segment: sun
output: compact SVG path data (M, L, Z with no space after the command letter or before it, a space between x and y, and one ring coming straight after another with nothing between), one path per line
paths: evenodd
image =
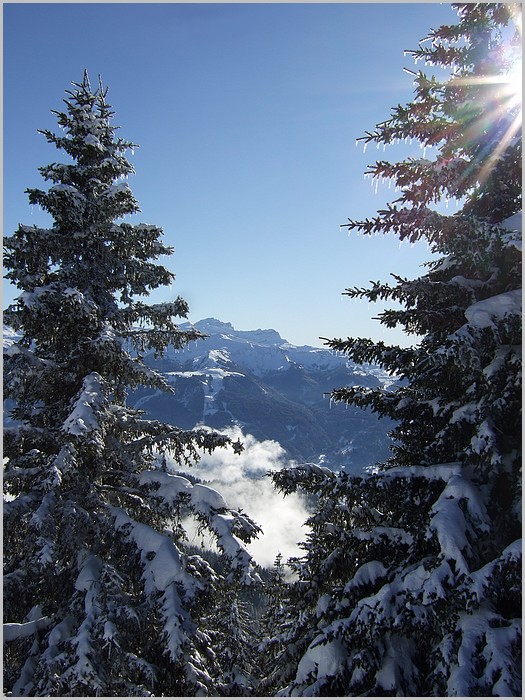
M521 60L515 63L511 71L507 74L495 77L490 76L485 79L494 98L487 101L484 123L492 126L498 123L502 128L499 137L487 155L485 162L479 173L479 181L484 182L488 177L490 172L496 163L521 134L522 122L522 69Z
M522 62L521 55L518 56L515 47L508 46L509 51L504 61L506 72L497 72L496 64L492 73L488 63L486 75L472 75L453 78L452 83L457 86L461 86L465 91L466 104L473 100L478 104L479 113L466 125L465 134L466 141L471 144L481 144L482 164L477 176L480 184L487 179L495 164L521 135L522 119ZM521 36L521 24L518 30Z

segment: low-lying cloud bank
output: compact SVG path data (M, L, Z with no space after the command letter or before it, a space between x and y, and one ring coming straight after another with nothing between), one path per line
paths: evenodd
M239 455L234 454L232 449L217 449L211 455L205 454L197 465L187 471L205 481L222 494L229 506L235 509L241 509L261 527L264 533L247 547L259 565L268 567L273 565L276 555L281 553L285 562L289 557L299 555L302 551L297 544L305 540L306 531L304 524L309 514L303 498L295 493L285 497L276 491L271 480L266 474L270 471L275 471L290 465L284 454L284 449L274 440L258 441L251 435L243 435L240 428L233 428L225 432L235 440L240 439L244 446L244 451ZM196 534L194 542L200 542Z

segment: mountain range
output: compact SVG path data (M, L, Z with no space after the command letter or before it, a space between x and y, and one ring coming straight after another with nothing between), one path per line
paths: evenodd
M145 357L146 363L162 373L175 390L174 394L148 389L139 389L132 392L129 398L131 404L145 411L146 416L162 420L188 430L202 424L218 430L238 425L244 434L250 434L259 440L273 440L279 442L290 458L301 462L310 461L335 469L358 471L388 457L389 431L393 426L392 422L362 409L332 403L327 394L331 389L355 384L370 387L392 384L393 378L374 365L356 365L343 356L327 349L292 345L273 330L238 331L229 323L209 318L193 324L180 324L181 329L194 328L208 336L180 350L169 349L162 358L155 358L153 352Z

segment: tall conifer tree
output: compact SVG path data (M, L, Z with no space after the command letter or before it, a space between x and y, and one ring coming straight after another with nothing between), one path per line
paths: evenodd
M264 611L260 621L259 665L261 678L257 689L260 695L272 694L272 689L280 687L293 677L294 663L286 663L291 659L287 647L287 640L294 615L290 612L289 585L287 581L281 553L279 552L269 573L269 579L266 583L264 589L265 600Z
M412 55L451 73L444 81L421 71L415 74L415 98L409 105L396 107L389 118L364 137L365 142L387 145L412 138L428 151L424 158L409 158L397 163L378 161L368 171L375 178L392 180L401 195L373 219L349 222L348 227L364 234L393 233L403 240L427 240L436 256L425 275L411 281L394 275L394 284L372 283L368 289L347 289L349 297L400 302L401 308L381 313L381 323L422 337L412 348L397 347L364 339L331 340L327 345L358 362L375 362L401 379L401 387L382 389L347 387L333 391L333 399L373 410L397 421L392 457L368 475L351 476L308 465L276 474L275 482L285 493L300 489L318 497L303 558L295 564L299 580L294 589L295 628L288 636L289 656L295 659L295 674L280 694L307 695L398 695L421 696L521 695L521 191L521 100L516 91L522 76L514 72L520 49L521 5L457 4L459 23L434 30ZM437 205L447 198L459 200L459 211L451 215Z
M87 75L67 93L64 112L56 112L61 133L42 132L68 159L39 169L50 189L28 189L29 200L52 215L52 228L20 225L15 234L4 239L6 276L21 290L16 302L5 311L4 321L19 333L19 339L8 347L4 360L5 396L15 405L4 438L6 500L4 504L4 590L5 690L15 695L107 695L112 696L213 694L219 669L210 646L210 637L199 623L213 607L221 578L248 583L254 580L251 559L242 544L258 532L252 520L228 508L218 492L169 470L159 454L169 452L182 467L193 463L202 451L228 445L229 439L207 431L187 431L145 418L126 404L126 388L142 385L170 390L160 375L142 363L142 352L152 348L159 354L169 345L180 347L200 334L179 331L174 319L187 316L188 306L181 298L166 304L146 305L139 298L172 281L175 275L154 261L173 250L163 244L160 227L122 221L140 210L126 179L134 171L124 154L134 145L117 137L103 84L92 90ZM219 574L200 555L185 551L184 518L191 517L214 535L224 560Z

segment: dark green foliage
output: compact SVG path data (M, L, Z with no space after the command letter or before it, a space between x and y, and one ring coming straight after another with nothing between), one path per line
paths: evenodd
M292 616L290 609L291 602L290 595L292 588L286 580L286 574L282 559L282 554L278 553L264 590L265 598L264 612L260 620L259 637L260 635L259 654L260 683L257 689L258 693L262 695L271 694L272 689L279 688L292 678L294 666L290 661L290 651L288 647L288 636L291 630Z
M228 509L219 493L167 469L164 453L170 454L179 465L191 465L202 452L229 445L228 438L205 431L189 431L146 418L126 404L127 387L146 386L169 390L161 375L142 363L142 352L152 349L160 354L169 345L180 347L200 334L179 330L174 318L187 316L187 304L180 298L171 303L148 306L137 298L173 281L173 274L154 261L172 251L162 243L160 227L120 221L139 210L125 178L134 171L123 154L133 145L116 137L103 85L93 92L86 74L68 95L65 112L56 112L63 135L43 132L48 141L64 151L72 162L51 164L40 171L51 184L49 190L28 189L29 200L51 213L54 223L50 229L20 225L15 234L4 239L6 276L21 290L17 301L5 311L4 320L22 336L4 352L4 395L14 407L4 435L5 474L4 547L5 690L16 695L190 695L214 692L219 671L210 648L210 636L200 623L217 602L217 591L225 581L254 582L251 559L241 543L255 536L258 528L246 516ZM216 538L225 571L217 572L200 555L186 551L185 526L192 519Z
M372 177L390 179L400 192L399 198L371 220L349 221L348 228L364 234L393 232L402 240L427 240L436 256L426 274L412 281L393 274L393 284L373 283L366 289L348 289L349 297L399 302L401 308L382 312L381 323L421 336L409 349L353 338L326 341L330 348L347 354L355 363L376 362L402 381L387 388L345 387L332 391L335 400L372 410L397 422L391 459L365 477L338 475L312 465L275 474L274 482L284 493L300 490L319 499L309 522L310 532L303 557L295 563L298 579L292 594L295 628L287 636L296 671L280 692L292 695L521 695L521 502L521 106L505 77L519 54L519 42L511 38L513 24L521 25L521 5L460 4L458 25L433 30L413 56L451 72L447 80L414 72L415 98L408 106L395 108L390 118L364 137L364 141L388 145L406 138L420 142L432 154L422 159L409 158L398 163L378 162L368 168ZM438 204L449 198L460 200L457 214L445 214Z
M252 697L255 693L259 669L257 654L258 633L253 615L253 607L244 599L242 587L230 586L223 587L215 611L205 620L210 632L211 643L219 671L216 683L218 695L225 697Z

